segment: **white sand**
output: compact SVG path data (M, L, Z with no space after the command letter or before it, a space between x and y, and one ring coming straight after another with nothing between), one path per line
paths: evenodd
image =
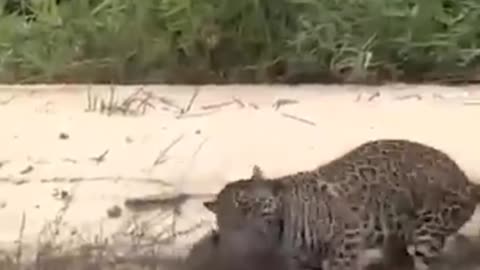
M3 129L0 135L0 185L0 248L14 248L22 230L22 242L33 249L39 238L49 238L42 228L53 220L65 203L54 196L54 189L64 190L72 194L72 200L61 220L60 230L62 234L75 234L89 240L99 235L106 237L116 232L137 232L142 226L156 233L172 222L159 209L139 214L124 208L125 198L156 194L182 192L203 194L216 192L227 182L249 175L252 165L259 164L268 176L276 176L316 166L331 159L368 139L383 138L406 138L427 143L442 149L454 157L473 179L480 179L480 125L480 107L470 103L480 102L479 87L452 88L429 86L420 87L399 85L382 87L334 86L227 86L183 87L149 86L143 90L168 99L181 107L186 107L195 89L200 91L190 111L178 119L179 110L158 101L152 101L156 107L139 116L107 115L96 112L87 112L87 86L78 85L60 86L41 85L37 86L0 86L0 121ZM201 206L201 199L185 203L177 222L178 230L186 229L203 221L204 227L192 236L179 237L177 248L190 242L210 227L213 217ZM117 100L122 100L140 87L117 87ZM114 219L107 217L107 210L116 204L123 209L122 217ZM92 93L108 100L109 86L93 86ZM298 102L275 109L272 105L279 99L292 99ZM164 162L155 166L151 166L162 151L177 140L164 155ZM209 109L203 106L234 101L238 101L219 108ZM108 150L105 160L99 164L92 159ZM63 140L59 138L62 132L70 137ZM138 221L136 226L131 225L132 218ZM22 174L30 165L33 170ZM292 116L308 121L293 120ZM476 233L472 228L465 232Z

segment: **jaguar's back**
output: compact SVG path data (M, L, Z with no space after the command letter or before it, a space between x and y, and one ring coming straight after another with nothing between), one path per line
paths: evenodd
M367 142L328 163L321 166L311 172L318 173L322 180L337 183L344 191L359 192L366 184L370 186L380 185L400 189L405 189L417 191L415 196L426 190L419 189L435 186L452 192L460 196L469 198L476 193L471 194L470 189L471 185L468 178L455 161L442 151L427 145L406 140L385 139Z
M479 200L478 185L473 184L457 163L444 152L427 145L406 140L377 140L365 143L336 159L307 173L317 174L318 179L329 182L335 191L350 202L352 209L362 217L362 221L368 232L367 242L370 247L382 245L389 245L388 238L400 239L410 246L417 268L424 268L436 258L443 247L447 237L461 228L471 217Z

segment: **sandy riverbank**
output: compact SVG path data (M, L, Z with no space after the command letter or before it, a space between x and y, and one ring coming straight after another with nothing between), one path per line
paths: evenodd
M174 242L169 240L166 233L159 236L169 246L184 247L211 227L212 216L201 206L201 200L220 189L226 182L248 175L253 164L259 164L269 176L275 176L313 167L334 157L368 139L381 138L407 138L431 144L444 150L453 156L473 179L480 179L480 127L477 123L480 118L480 92L478 87L452 88L429 86L407 86L401 85L377 87L335 86L221 86L188 87L148 86L115 87L113 100L109 86L62 85L58 86L0 86L0 122L3 128L0 137L0 248L16 249L20 233L23 245L34 251L39 238L51 237L52 231L60 231L58 238L65 239L74 235L84 239L113 236L122 240L137 235L156 234L160 231L183 230L200 227L195 233L182 235ZM150 195L187 193L192 195L173 216L174 207L138 212L124 206L125 199ZM122 104L129 96L135 100L129 106ZM141 105L146 99L150 105ZM100 112L102 100L104 111Z

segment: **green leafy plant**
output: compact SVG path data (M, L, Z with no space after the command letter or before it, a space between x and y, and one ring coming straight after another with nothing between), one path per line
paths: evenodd
M382 72L386 71L398 79L412 79L439 78L453 74L467 80L477 68L479 56L480 30L476 26L480 21L480 4L473 0L406 0L346 0L246 0L242 1L224 0L150 0L140 1L118 0L2 0L0 4L0 43L0 82L81 82L85 83L172 82L183 83L192 81L205 83L246 81L255 82L288 81L291 75L305 70L320 74L329 74L341 81L365 82L372 78L380 82Z

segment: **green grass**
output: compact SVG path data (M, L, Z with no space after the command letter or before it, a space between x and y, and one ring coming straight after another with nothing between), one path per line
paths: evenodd
M96 83L221 83L246 82L253 83L280 82L351 82L372 83L384 81L464 81L475 80L480 54L480 2L473 0L244 0L144 0L140 1L122 0L65 0L58 4L53 0L39 0L24 1L16 0L33 13L34 20L26 20L25 16L2 8L0 19L0 83L57 82ZM3 6L8 0L0 1Z

